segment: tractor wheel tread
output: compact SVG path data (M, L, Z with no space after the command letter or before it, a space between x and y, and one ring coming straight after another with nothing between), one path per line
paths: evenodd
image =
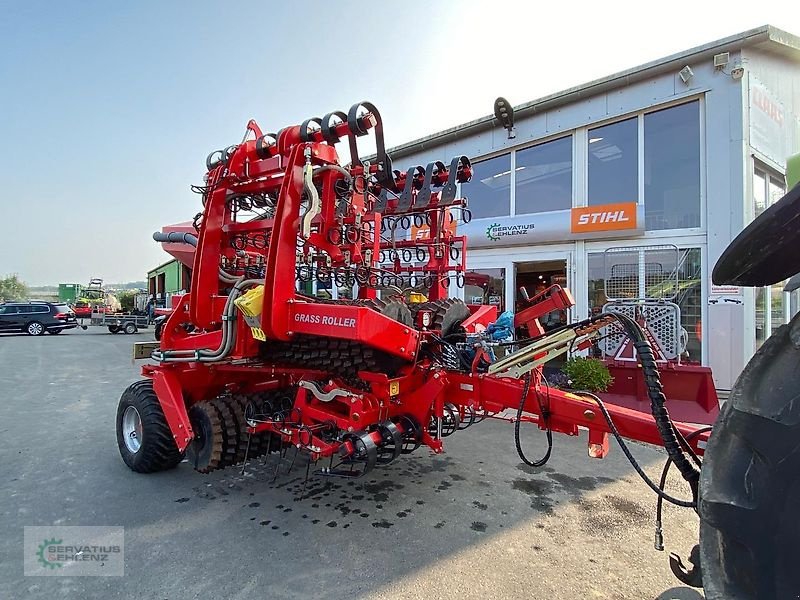
M704 589L707 600L741 600L753 598L794 598L800 588L800 571L796 567L798 558L797 539L800 535L800 524L795 507L800 497L800 405L795 399L800 380L796 367L800 357L800 318L799 314L791 323L778 329L755 354L738 379L716 422L705 453L700 483L699 514L701 518L700 545Z
M123 393L118 406L117 415L117 442L123 460L131 470L142 473L151 473L171 469L181 462L183 455L178 449L157 397L153 389L152 380L146 379L131 384ZM122 432L122 418L125 411L129 406L133 406L139 414L142 425L142 437L140 449L133 454L126 446Z

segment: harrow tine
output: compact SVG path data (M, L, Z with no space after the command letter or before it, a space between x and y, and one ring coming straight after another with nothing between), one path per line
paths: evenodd
M414 210L427 208L430 204L432 195L431 190L434 168L443 168L444 165L438 161L428 163L425 169L423 183L414 200L413 206Z
M456 199L457 192L458 174L458 167L462 166L467 168L471 167L469 159L465 156L459 156L452 159L448 175L448 180L441 192L439 201L439 205L450 204Z
M293 458L287 471L287 475L290 474L294 466L297 457L299 452L299 448L295 446L295 452Z
M252 436L252 434L248 433L247 445L245 451L243 462L242 461L241 475L244 475L248 459L250 447Z
M400 196L396 211L399 212L406 212L411 208L413 200L413 191L416 177L418 173L425 173L420 165L411 168L407 171L404 189Z
M301 493L301 497L304 495L309 477L311 462L312 461L308 461L305 476Z

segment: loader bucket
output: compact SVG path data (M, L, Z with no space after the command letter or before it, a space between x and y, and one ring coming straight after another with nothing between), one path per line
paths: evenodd
M658 367L667 400L666 405L670 415L674 420L687 423L713 424L719 412L719 402L710 368L699 365L668 363ZM607 403L621 406L649 414L651 410L642 370L635 362L616 362L606 364L614 380L608 391L598 394Z

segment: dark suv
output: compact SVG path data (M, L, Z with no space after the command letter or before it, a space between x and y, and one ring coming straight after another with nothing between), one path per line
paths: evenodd
M51 334L57 334L66 329L71 329L78 326L74 312L66 304L31 301L33 302L10 302L0 304L0 332L22 331L32 335L41 335L46 331Z

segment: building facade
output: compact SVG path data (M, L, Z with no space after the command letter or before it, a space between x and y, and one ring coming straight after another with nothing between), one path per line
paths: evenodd
M171 297L175 293L188 291L191 278L191 270L174 258L148 272L147 276L148 284L148 294L155 297L157 306L164 307L169 305L168 301Z
M461 191L469 200L470 222L459 221L458 232L468 237L470 275L465 286L451 291L469 302L486 302L513 310L520 285L533 292L553 283L567 284L577 304L563 319L579 320L600 311L607 300L617 297L660 297L665 272L675 279L667 298L679 306L684 357L712 367L717 389L728 390L746 362L768 335L798 310L798 298L782 292L781 285L752 290L711 285L713 265L730 241L756 216L785 193L785 159L800 148L800 39L767 25L516 107L513 138L490 116L390 149L396 169L467 154L473 162L474 177ZM624 289L633 280L638 289Z

